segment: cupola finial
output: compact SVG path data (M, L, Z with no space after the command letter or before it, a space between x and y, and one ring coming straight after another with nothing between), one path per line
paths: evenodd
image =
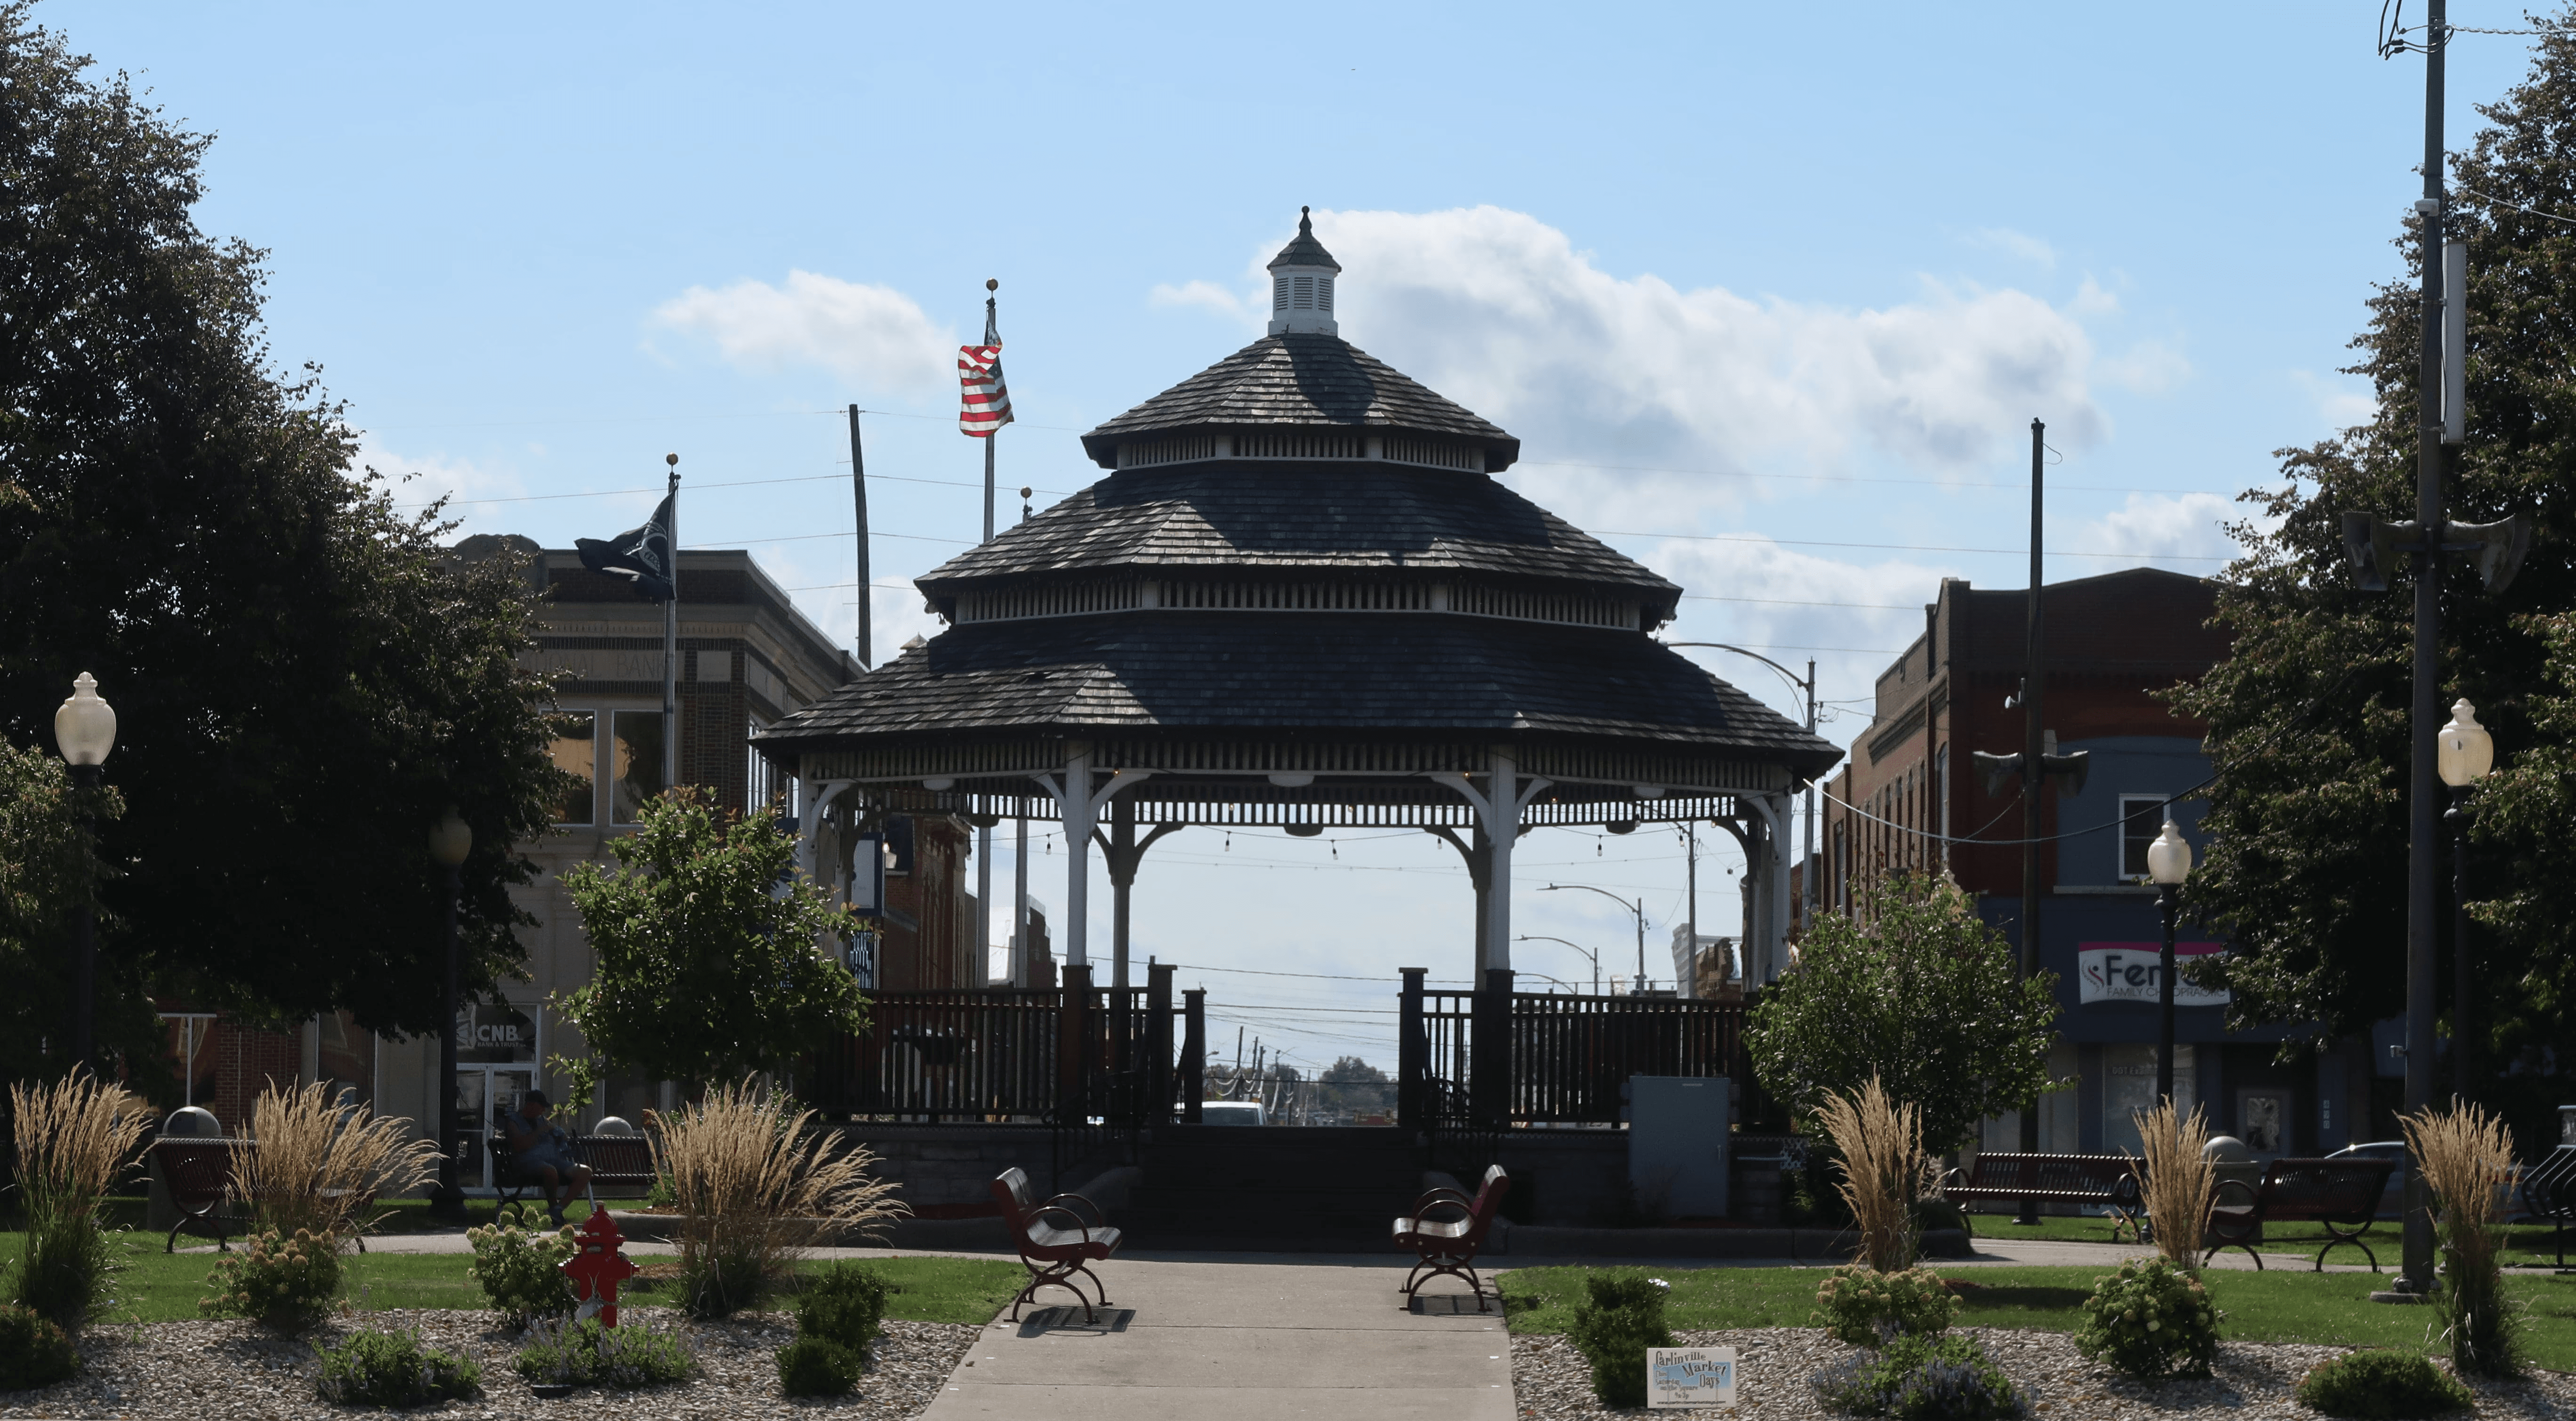
M1268 326L1269 334L1308 332L1337 335L1333 289L1341 266L1312 234L1311 208L1303 205L1297 235L1267 266L1273 277L1273 314Z

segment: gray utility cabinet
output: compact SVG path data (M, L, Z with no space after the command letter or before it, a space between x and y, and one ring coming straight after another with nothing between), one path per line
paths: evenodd
M1730 1081L1724 1077L1635 1077L1630 1078L1629 1180L1641 1211L1667 1219L1724 1218L1728 1211Z

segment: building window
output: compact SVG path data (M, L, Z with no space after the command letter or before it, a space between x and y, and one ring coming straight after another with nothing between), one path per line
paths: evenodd
M555 718L550 750L554 767L578 778L579 784L567 787L557 808L555 823L567 825L590 825L596 822L596 752L597 716L590 711L565 713Z
M789 777L784 774L757 748L747 746L747 798L745 807L747 814L770 810L782 815L793 815L793 806L782 798L787 792ZM746 739L758 736L765 727L757 719L747 722Z
M613 714L612 777L615 823L625 824L638 822L643 806L659 796L667 787L663 779L664 757L664 724L660 710L619 710Z
M2120 800L2121 827L2119 877L2125 881L2144 881L2149 873L2147 850L2149 845L2158 837L2165 814L2166 797L2158 795L2121 795Z

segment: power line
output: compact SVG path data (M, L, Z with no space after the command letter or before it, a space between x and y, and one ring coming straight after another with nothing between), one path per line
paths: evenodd
M1998 549L1968 547L1786 539L1749 535L1694 535L1666 531L1594 530L1596 536L1654 538L1683 540L1904 551L2026 556L2028 548ZM2139 558L2228 563L2236 559L2229 557L2140 552L2077 551L2050 551L2048 556L2111 559Z
M1552 467L1606 471L1660 473L1703 478L1731 478L1826 483L1879 484L1944 489L1959 488L2007 491L2028 490L2028 483L1848 475L1810 474L1696 469L1611 464L1569 460L1563 461L1522 459L1516 467ZM2196 495L2231 498L2235 495L2209 490L2181 490L2162 488L2051 484L2050 491L2088 491L2185 497Z

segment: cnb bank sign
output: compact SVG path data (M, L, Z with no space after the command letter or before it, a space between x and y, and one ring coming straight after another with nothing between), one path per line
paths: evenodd
M2161 944L2150 942L2079 942L2077 972L2080 1004L2110 1001L2160 1003ZM2231 999L2229 991L2206 989L2191 982L2187 974L2178 971L2174 994L2177 1006L2197 1007L2226 1005ZM2186 959L2218 953L2223 945L2210 942L2176 943L2177 967L2187 966Z

